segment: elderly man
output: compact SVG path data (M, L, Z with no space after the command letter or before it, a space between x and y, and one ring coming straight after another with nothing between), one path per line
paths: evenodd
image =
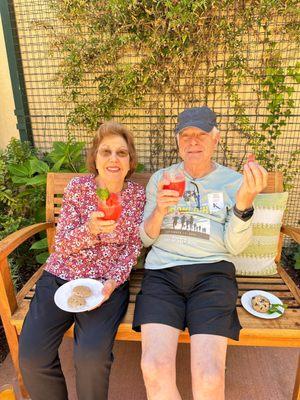
M238 340L241 327L235 307L238 293L234 266L230 261L230 254L237 254L245 249L249 243L252 233L251 224L254 198L267 184L267 171L253 160L246 162L242 175L213 161L212 157L220 136L217 126L215 113L205 106L187 109L178 115L178 123L175 129L179 150L179 154L183 162L158 171L151 177L147 189L147 202L141 227L141 236L145 246L153 245L146 259L146 269L141 291L137 297L133 328L142 332L142 368L148 399L153 400L181 400L176 384L176 371L175 364L179 332L187 327L191 338L191 363L193 396L195 400L224 400L224 379L227 338ZM185 193L181 196L178 190L171 190L167 187L173 179L171 174L175 171L179 174L178 169L183 172L185 179Z

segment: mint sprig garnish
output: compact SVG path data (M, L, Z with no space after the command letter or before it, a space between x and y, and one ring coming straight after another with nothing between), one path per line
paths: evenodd
M282 308L286 309L289 307L285 304L271 304L269 310L268 309L268 314L272 314L276 312L282 315L284 313L279 309Z
M110 194L107 188L100 188L96 189L96 191L97 194L101 201L102 199L103 201L108 199Z

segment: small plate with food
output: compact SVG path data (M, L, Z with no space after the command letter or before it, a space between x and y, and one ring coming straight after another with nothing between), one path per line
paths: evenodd
M243 307L250 313L260 318L268 319L272 319L280 317L283 314L286 307L279 298L271 293L265 291L259 290L252 290L243 294L241 298L241 302Z
M100 281L94 279L88 278L80 278L78 279L72 280L64 284L55 292L54 299L55 304L61 309L65 311L74 313L88 311L100 304L104 297L102 293L103 285Z

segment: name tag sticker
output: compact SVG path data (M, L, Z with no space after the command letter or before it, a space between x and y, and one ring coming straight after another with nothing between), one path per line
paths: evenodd
M218 192L214 193L209 193L208 196L208 201L209 211L212 212L217 212L223 209L224 207L224 202L223 193L221 192Z

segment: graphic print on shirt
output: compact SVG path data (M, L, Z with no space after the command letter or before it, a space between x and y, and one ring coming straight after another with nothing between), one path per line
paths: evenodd
M175 207L170 208L169 212L164 219L161 234L198 237L204 239L209 240L210 236L210 219L205 217L205 214L209 215L212 212L216 212L224 208L223 192L205 194L200 195L195 192L197 191L186 191L183 196L183 199L185 203L183 206L179 204Z

